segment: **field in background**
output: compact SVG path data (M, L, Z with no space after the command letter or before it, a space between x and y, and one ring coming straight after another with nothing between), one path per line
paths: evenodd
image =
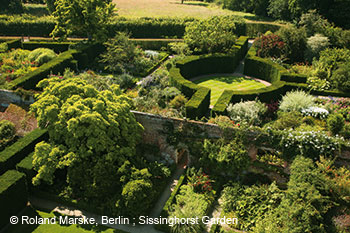
M128 17L135 17L133 18L142 17L188 17L205 18L217 15L235 15L247 18L247 19L251 18L255 19L257 17L253 14L241 12L235 12L221 9L220 7L212 3L208 3L196 1L184 1L184 4L181 4L181 0L115 0L113 1L116 5L118 15Z

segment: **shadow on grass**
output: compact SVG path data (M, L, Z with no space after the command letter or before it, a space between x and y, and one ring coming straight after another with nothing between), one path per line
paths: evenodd
M229 76L222 76L218 77L208 77L200 79L194 81L194 83L199 84L209 80L211 80L219 82L223 82L227 84L236 84L236 85L243 82L243 81L248 80L243 77Z
M30 218L40 217L40 215L32 208L28 206L22 211L20 215L17 215L19 219L19 223L15 225L11 225L2 232L6 233L29 233L34 231L39 225L40 224L22 224L22 220L21 222L22 216L27 216Z
M242 17L246 19L248 20L257 21L275 22L274 21L274 20L268 17L255 15L246 15Z
M184 3L181 3L181 0L177 1L179 2L171 2L171 4L184 5L195 6L199 6L208 7L209 4L208 3L198 2L188 2L184 1Z

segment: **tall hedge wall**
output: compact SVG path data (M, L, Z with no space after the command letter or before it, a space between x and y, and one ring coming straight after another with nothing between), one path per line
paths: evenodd
M203 87L200 87L197 92L195 92L191 99L187 102L185 107L186 109L186 117L193 119L198 118L202 118L208 111L210 104L210 96L211 90L207 88Z
M117 31L122 31L129 32L132 38L183 38L185 31L186 23L196 20L192 18L136 18L138 19L119 17L113 23L108 26L109 36L113 37ZM31 36L48 37L54 28L55 24L55 21L53 17L43 17L39 18L31 17L22 18L18 16L14 17L0 17L0 35L9 36ZM276 31L282 26L272 23L263 22L265 23L247 21L245 22L236 22L236 34L240 36L245 35L251 37L255 37L260 33L264 33L267 31ZM79 37L84 37L85 35L74 33Z
M48 48L53 50L57 53L60 53L68 50L70 45L72 45L75 43L73 42L63 42L45 41L30 41L26 42L23 42L22 45L23 49L29 50L33 50L39 48Z
M34 149L36 144L39 142L47 139L48 135L46 130L36 129L22 138L17 141L17 142L6 148L1 152L0 153L0 174L4 173L5 172L10 169L14 169L16 164L22 160L25 157L31 153Z
M237 41L234 51L230 55L222 54L194 56L189 56L176 63L176 67L173 67L170 71L170 83L181 91L186 97L190 99L186 104L186 116L192 119L201 118L208 112L210 104L210 89L201 87L188 80L194 77L208 74L223 73L233 73L241 60L245 55L248 48L248 37L240 37Z
M14 170L10 170L0 176L0 204L1 208L0 215L0 229L4 227L5 225L9 224L11 216L16 216L26 205L28 199L28 195L25 182L25 176L24 174Z

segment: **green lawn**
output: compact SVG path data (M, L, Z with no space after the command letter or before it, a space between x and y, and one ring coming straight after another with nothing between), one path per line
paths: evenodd
M209 3L197 1L184 1L184 4L181 4L181 0L112 0L116 5L118 15L128 17L132 17L136 18L141 17L186 17L205 18L216 15L235 15L243 17L247 19L251 19L256 20L261 17L255 15L250 13L238 12L223 9L213 3Z
M233 90L238 91L242 91L249 90L258 89L266 87L263 83L250 79L242 77L228 76L212 76L208 77L205 77L198 79L192 82L202 86L212 89L211 90L211 98L210 105L214 105L225 89Z
M33 225L22 224L12 225L11 228L6 231L6 233L68 233L66 232L73 233L126 233L128 232L113 229L102 226L82 225L59 225L57 219L57 224L53 224ZM32 218L36 217L47 218L53 218L56 214L37 210L27 207L22 216L28 216Z

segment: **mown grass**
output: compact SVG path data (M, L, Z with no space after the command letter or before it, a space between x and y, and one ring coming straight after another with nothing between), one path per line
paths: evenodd
M234 15L239 16L244 18L257 20L258 17L253 14L248 13L225 10L213 3L208 3L196 1L184 1L184 4L181 4L181 0L115 0L113 1L116 5L118 15L128 17L132 17L136 18L143 17L184 17L205 18L217 15Z
M239 91L253 90L256 89L264 88L266 86L262 83L254 80L242 77L217 75L219 76L211 76L200 78L194 81L193 82L201 86L203 86L211 89L211 96L210 105L214 105L225 89Z

